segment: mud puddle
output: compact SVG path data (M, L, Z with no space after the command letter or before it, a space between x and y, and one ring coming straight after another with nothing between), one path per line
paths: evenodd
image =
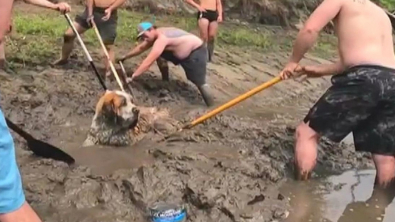
M375 177L375 170L369 169L364 170L355 170L347 171L339 175L333 175L325 178L303 182L290 181L286 182L280 190L289 201L290 207L290 213L285 222L352 222L356 221L365 222L371 222L375 221L388 222L395 220L395 203L391 194L386 194L384 199L377 191L373 193L373 184Z

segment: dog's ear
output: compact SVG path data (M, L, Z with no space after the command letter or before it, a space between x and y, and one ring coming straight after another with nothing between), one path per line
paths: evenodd
M120 110L121 107L125 105L126 105L126 98L115 93L112 93L107 96L106 97L103 104L102 111L104 111L107 113L115 114L118 116L120 116L121 115Z

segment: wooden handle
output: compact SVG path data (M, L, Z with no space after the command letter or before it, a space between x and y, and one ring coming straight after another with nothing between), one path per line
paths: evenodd
M202 116L191 122L191 123L184 127L185 128L191 128L199 124L208 119L221 112L241 102L248 98L265 89L281 81L281 77L277 77L273 79L239 96L233 99L217 108Z
M116 78L116 80L121 89L121 90L125 92L123 85L113 64L106 49L99 32L95 23L92 20L92 25L98 38L102 48L107 58L110 65L110 67Z

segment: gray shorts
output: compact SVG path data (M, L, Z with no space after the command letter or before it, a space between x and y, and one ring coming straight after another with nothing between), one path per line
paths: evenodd
M111 16L107 21L103 21L102 18L106 14L104 13L105 9L106 8L102 8L94 7L93 10L94 21L97 26L98 30L100 34L104 44L109 45L113 45L115 41L117 34L117 25L118 17L117 12L116 10L112 11ZM87 8L85 8L84 12L81 14L76 16L75 21L81 26L85 29L89 29L91 28L90 23L89 25L87 21L88 13Z
M206 82L207 57L207 48L203 45L191 52L191 53L186 59L182 60L180 64L183 68L185 72L187 79L189 80L197 86L199 87L205 84Z

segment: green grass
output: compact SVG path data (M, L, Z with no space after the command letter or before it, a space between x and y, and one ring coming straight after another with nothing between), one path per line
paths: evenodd
M59 56L64 33L68 26L66 19L57 12L47 11L43 11L43 13L27 13L16 10L14 16L13 24L15 31L12 35L11 41L7 41L6 51L8 60L12 62L21 62L29 64L48 64ZM289 40L281 42L281 37L266 31L254 29L247 26L237 25L221 25L217 37L217 42L221 45L230 45L244 47L252 47L260 50L272 52L280 44L289 48ZM153 21L152 15L120 10L119 15L116 45L117 50L126 48L129 49L134 43L137 32L136 28L138 23L142 21ZM168 16L157 16L155 20L158 26L175 26L194 33L198 33L197 29L196 18L193 16L186 17ZM93 53L101 49L98 41L93 30L88 30L82 37L89 51ZM75 49L81 53L81 49L76 41ZM75 13L69 16L74 19ZM78 14L82 10L76 10Z

